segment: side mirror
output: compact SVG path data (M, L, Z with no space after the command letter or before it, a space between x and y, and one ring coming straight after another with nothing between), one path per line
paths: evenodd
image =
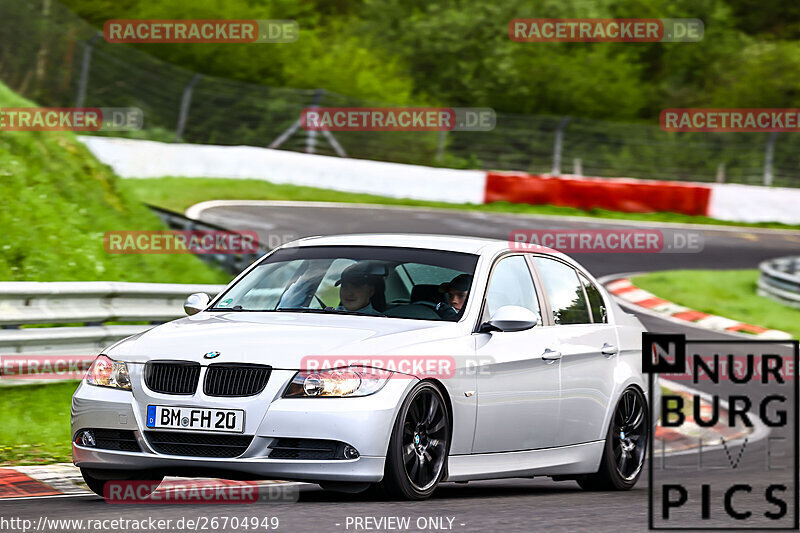
M521 331L533 328L540 323L539 319L535 313L524 307L510 305L501 307L495 311L488 321L481 325L479 331L485 333L495 331L508 332Z
M204 293L194 293L187 297L184 304L184 310L189 316L194 315L206 309L210 301L210 297Z

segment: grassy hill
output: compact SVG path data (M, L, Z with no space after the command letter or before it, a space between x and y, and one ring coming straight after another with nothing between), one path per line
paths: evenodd
M97 161L70 132L20 132L0 131L0 281L80 281L103 280L196 283L226 283L231 276L209 267L192 255L110 255L103 248L103 234L111 230L154 230L165 229L160 220L126 191L125 184L106 166ZM36 105L20 97L0 82L0 108Z

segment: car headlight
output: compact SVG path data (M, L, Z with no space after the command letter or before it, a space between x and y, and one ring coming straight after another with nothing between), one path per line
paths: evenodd
M357 397L370 395L379 391L389 379L390 373L385 371L373 372L366 370L354 370L349 368L315 371L299 371L288 385L283 397L305 398L312 397Z
M92 364L87 373L86 382L92 385L127 390L131 390L131 383L129 373L125 363L113 360L104 355L99 355Z

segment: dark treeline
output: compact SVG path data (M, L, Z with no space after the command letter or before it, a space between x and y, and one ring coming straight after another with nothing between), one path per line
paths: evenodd
M479 0L176 0L163 3L146 0L63 0L70 9L99 27L110 18L296 19L300 25L300 40L291 44L181 44L139 45L142 50L192 71L276 87L321 88L344 95L387 103L493 107L499 112L562 115L627 121L640 120L653 121L664 107L795 107L800 78L800 3L781 0L505 0L494 4ZM520 43L509 40L507 30L510 19L528 17L700 18L705 22L705 38L698 43Z

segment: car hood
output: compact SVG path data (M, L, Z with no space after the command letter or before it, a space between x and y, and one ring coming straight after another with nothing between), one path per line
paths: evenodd
M395 353L413 353L413 346L425 342L456 337L461 329L455 323L376 317L290 313L231 312L227 313L203 313L164 324L123 340L103 352L113 359L133 363L141 363L157 359L194 361L203 364L233 362L267 364L275 368L296 369L304 367L303 358L316 355L389 355ZM210 352L220 352L219 356L209 360L203 356Z

